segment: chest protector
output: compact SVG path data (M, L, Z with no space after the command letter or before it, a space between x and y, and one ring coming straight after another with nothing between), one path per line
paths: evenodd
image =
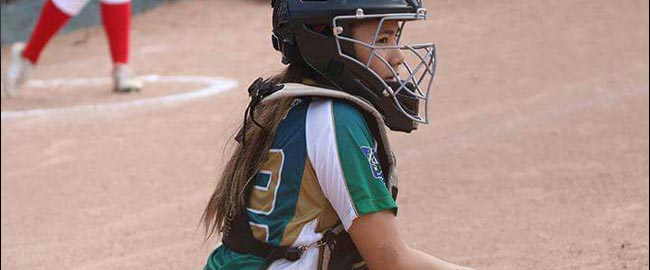
M226 219L222 240L223 245L236 252L243 254L251 254L265 259L264 269L278 259L286 259L290 261L297 261L306 249L313 248L320 248L323 255L322 268L332 270L359 270L368 269L350 237L341 224L327 230L323 235L323 239L309 246L293 247L277 247L256 239L253 235L244 209L234 216ZM259 101L263 103L272 102L281 98L321 97L341 100L353 105L361 112L378 142L378 154L383 173L387 176L386 185L394 200L397 198L398 188L398 181L396 171L396 159L391 150L387 135L384 120L380 113L368 102L362 99L344 92L323 88L294 83L288 83L275 87L272 93L268 93Z

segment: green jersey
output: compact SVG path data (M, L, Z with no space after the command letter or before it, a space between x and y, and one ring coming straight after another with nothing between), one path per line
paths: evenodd
M266 160L261 165L246 210L254 236L259 240L278 246L299 246L313 244L322 238L324 232L340 222L347 231L355 219L362 215L384 210L397 211L397 206L386 186L384 177L377 156L377 144L363 116L354 106L337 100L317 98L297 99L285 118L281 121ZM257 269L263 264L263 259L255 256L236 253L221 245L209 257L206 270ZM279 260L270 265L269 270L312 270L323 269L324 253L321 249L311 248L303 253L302 258L294 262Z

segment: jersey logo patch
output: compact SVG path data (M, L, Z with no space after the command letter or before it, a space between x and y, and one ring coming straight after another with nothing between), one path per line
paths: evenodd
M361 149L367 159L369 163L372 174L374 178L378 179L383 180L383 173L381 169L381 166L379 162L376 149L369 147L365 146L361 146Z

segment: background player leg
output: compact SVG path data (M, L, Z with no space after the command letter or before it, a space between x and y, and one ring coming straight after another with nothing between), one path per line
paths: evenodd
M114 84L114 91L119 92L124 92L139 91L143 84L142 80L136 76L134 72L128 67L129 53L129 36L131 17L131 5L130 0L101 0L101 13L102 19L109 44L113 65L112 75Z
M5 85L4 89L8 96L15 94L28 78L31 71L37 63L41 53L51 39L65 24L71 17L77 14L87 2L87 0L46 0L35 28L27 44L17 43L12 46L11 61L5 77Z

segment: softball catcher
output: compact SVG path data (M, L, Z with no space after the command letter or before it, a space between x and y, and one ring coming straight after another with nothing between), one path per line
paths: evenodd
M426 20L427 12L418 0L274 0L272 43L288 67L284 73L266 80L258 79L248 89L251 100L245 114L243 126L236 137L238 145L226 166L203 214L207 237L221 232L223 244L209 256L205 269L212 270L239 269L307 270L396 269L446 269L469 270L408 247L401 238L395 216L397 212L396 198L397 194L396 161L386 135L386 127L394 131L410 133L427 122L427 106L436 65L435 48L432 43L402 45L400 41L407 22Z

